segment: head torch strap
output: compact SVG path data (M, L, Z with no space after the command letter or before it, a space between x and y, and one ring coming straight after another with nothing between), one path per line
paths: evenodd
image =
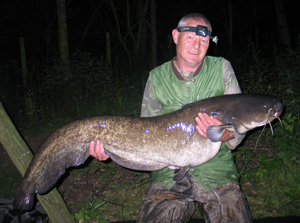
M217 36L211 36L211 31L205 26L198 25L197 27L186 26L184 27L179 27L176 29L180 32L195 32L196 34L197 35L207 37L205 36L209 36L210 39L217 44L218 39Z

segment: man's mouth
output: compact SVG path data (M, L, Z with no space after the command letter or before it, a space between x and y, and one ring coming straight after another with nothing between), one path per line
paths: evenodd
M199 53L191 51L187 51L190 53L195 55L199 55Z

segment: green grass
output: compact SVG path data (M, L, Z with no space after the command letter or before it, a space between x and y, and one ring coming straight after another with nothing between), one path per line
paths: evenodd
M17 169L12 166L10 167L8 167L5 171L2 169L1 177L0 182L0 198L8 198L12 199L14 196L18 188L17 185L19 185L21 182L21 175L17 170Z
M252 214L253 219L257 219L262 218L269 217L300 216L300 174L299 169L300 167L299 160L292 159L283 161L276 159L277 152L269 150L273 152L264 151L265 154L256 154L248 149L240 148L236 155L235 153L241 177L240 183L245 194Z

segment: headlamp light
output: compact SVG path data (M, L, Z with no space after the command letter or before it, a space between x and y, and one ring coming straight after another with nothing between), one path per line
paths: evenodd
M198 27L187 26L183 27L179 27L176 29L180 32L195 32L196 35L202 36L204 37L209 36L210 40L211 38L213 42L217 43L218 39L217 36L211 36L211 32L212 31L208 30L208 27L199 25L196 26Z

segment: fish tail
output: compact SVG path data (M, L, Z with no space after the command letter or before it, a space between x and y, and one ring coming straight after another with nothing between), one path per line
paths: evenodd
M35 193L33 192L28 193L28 188L26 187L22 184L22 186L20 187L15 195L13 202L13 207L16 209L23 210L27 211L32 209L35 201L34 196L35 198Z

